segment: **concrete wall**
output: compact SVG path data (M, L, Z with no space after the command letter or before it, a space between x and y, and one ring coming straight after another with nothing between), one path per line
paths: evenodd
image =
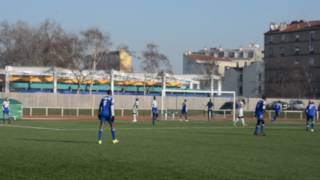
M32 93L0 93L0 98L8 97L22 102L23 107L58 107L71 108L80 107L78 108L98 107L100 100L104 95L92 95L70 94L63 94L41 93L36 94ZM208 97L186 97L167 96L165 99L165 105L167 109L180 109L183 102L186 98L190 109L195 109L202 110L206 108L206 105L209 99ZM115 105L117 109L132 109L135 98L139 98L140 104L140 109L150 109L153 96L136 96L122 95L124 96L115 95ZM217 109L221 107L221 105L227 101L232 101L232 97L228 98L214 98L215 108ZM158 107L161 108L161 97L157 96Z
M0 93L0 98L9 97L17 100L22 102L23 107L55 107L74 108L78 107L83 108L93 108L98 107L100 100L103 96L101 95L81 95L59 94L47 94L43 93L39 94L19 93ZM183 100L186 98L190 109L198 110L202 110L206 108L206 104L210 98L206 97L181 97L169 96L165 98L165 104L167 109L175 109L180 110ZM115 95L116 109L132 109L133 104L136 97L138 97L140 101L140 109L150 109L153 96L123 96ZM246 101L245 110L254 110L256 103L260 98L244 98ZM214 99L215 109L219 109L222 105L224 103L228 101L232 101L232 97L224 98L215 97ZM289 102L289 99L267 99L267 102L271 102L275 100L280 100ZM158 107L161 108L161 97L157 96L158 103ZM313 100L318 105L320 102L320 100ZM307 105L308 99L302 99Z

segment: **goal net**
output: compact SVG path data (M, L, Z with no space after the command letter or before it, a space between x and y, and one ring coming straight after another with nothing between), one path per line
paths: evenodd
M162 91L161 108L162 120L178 120L185 121L193 120L191 121L200 120L235 120L235 110L236 106L235 104L236 99L234 91L220 91L198 90L183 90L167 89ZM207 106L210 106L209 100L214 104L212 110ZM187 114L183 113L184 109L184 104L186 104Z

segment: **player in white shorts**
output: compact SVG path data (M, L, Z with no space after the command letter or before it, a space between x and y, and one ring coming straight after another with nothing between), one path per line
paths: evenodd
M244 110L245 100L241 99L243 100L239 100L236 105L237 115L235 122L234 120L234 124L236 127L239 123L240 121L242 125L242 126L246 126L246 124L244 118Z
M133 106L133 122L137 122L137 118L139 109L139 100L140 99L136 98Z

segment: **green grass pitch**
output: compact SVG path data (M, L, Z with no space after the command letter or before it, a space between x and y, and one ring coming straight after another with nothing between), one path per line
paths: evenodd
M248 180L252 179L261 180L273 179L286 180L292 179L303 180L320 180L320 134L317 130L313 133L305 131L303 122L294 124L286 123L267 124L266 136L253 136L253 122L246 127L234 128L230 122L169 122L161 121L156 128L151 128L151 122L141 122L135 123L123 121L116 121L117 133L120 144L112 145L109 129L105 131L102 145L97 144L97 121L17 121L12 125L0 125L0 179L6 180L17 179L43 180L50 179L86 179L90 180L111 179L122 180L126 179L149 180L175 180L179 179L188 180Z

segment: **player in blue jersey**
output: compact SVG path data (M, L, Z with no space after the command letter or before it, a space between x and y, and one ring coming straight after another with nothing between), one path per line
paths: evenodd
M188 121L188 116L187 112L188 110L187 105L187 101L186 98L182 104L182 106L180 118L182 120L183 117L186 122Z
M158 108L156 98L156 96L153 97L152 106L151 104L152 108L151 110L152 112L152 126L155 127L155 124L158 117Z
M282 105L280 101L279 101L275 103L274 106L274 115L272 119L272 122L276 121L277 119L280 115L282 109Z
M5 98L2 104L3 118L3 122L4 124L7 120L9 124L11 123L10 116L10 103L9 98Z
M109 124L111 132L112 138L112 143L115 144L119 143L119 142L116 138L116 130L114 126L114 118L115 114L114 109L114 100L112 96L112 94L110 90L107 91L107 96L103 97L100 102L99 108L98 115L100 122L99 130L98 135L98 143L101 144L102 144L102 140L103 132L105 128L105 124L106 122Z
M257 119L257 121L255 130L254 135L261 135L265 136L264 129L265 124L264 120L264 116L266 105L266 95L265 97L263 94L262 99L261 99L257 102L255 110L255 116Z
M306 116L306 131L309 131L314 132L315 120L317 117L317 108L315 104L311 101L309 101L309 104L307 106L305 110Z
M207 108L208 112L207 110L208 116L208 121L213 119L213 109L214 105L212 101L211 100L210 98L209 100L206 106L207 106Z

